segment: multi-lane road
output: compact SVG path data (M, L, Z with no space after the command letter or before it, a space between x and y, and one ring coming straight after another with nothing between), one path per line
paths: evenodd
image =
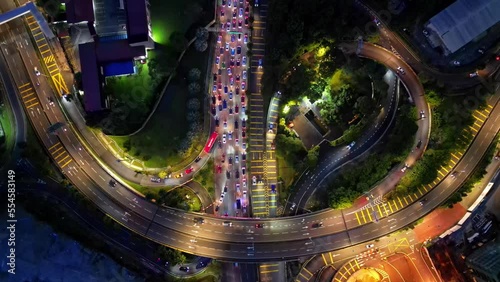
M47 128L52 124L65 120L55 100L54 106L50 99L51 91L30 41L24 42L29 36L22 29L6 38L9 44L7 58L9 64L15 64L25 65L25 69L12 74L32 124L41 140L61 169L73 183L101 209L122 224L148 238L190 253L227 260L250 261L282 260L339 249L373 239L392 232L416 220L432 210L448 197L470 173L484 153L498 131L499 127L500 107L496 107L496 101L491 101L492 111L470 148L463 156L456 169L466 171L455 179L447 177L425 195L428 200L423 207L416 202L408 204L405 208L384 217L380 217L377 223L369 222L359 225L354 214L348 214L338 210L327 210L302 216L266 220L244 219L231 219L232 226L224 226L225 218L205 216L205 224L196 224L193 219L199 215L170 208L159 207L144 199L137 197L119 183L110 182L114 172L107 171L87 153L71 127L64 126L54 134L47 134ZM363 49L361 55L378 60L394 71L401 65L406 71L406 75L400 77L415 98L416 93L423 93L417 78L398 57L378 56L387 52L376 49ZM415 99L416 106L428 116L425 103ZM313 229L313 223L323 222L323 227ZM43 73L38 77L34 70L35 66ZM426 132L421 124L418 132ZM16 50L21 56L17 59ZM11 70L16 69L10 65Z

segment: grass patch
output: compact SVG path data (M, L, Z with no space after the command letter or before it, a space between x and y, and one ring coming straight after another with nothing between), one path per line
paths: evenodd
M202 149L206 140L207 132L202 132L195 138L186 154L179 153L179 144L186 136L189 127L189 123L186 118L187 109L186 102L193 97L188 94L188 82L185 78L190 69L195 68L200 69L202 78L199 83L203 85L203 78L205 77L208 57L208 52L199 53L194 48L190 48L186 53L178 68L177 75L173 78L164 95L161 102L153 116L144 129L137 134L132 136L109 136L122 150L126 152L132 157L143 161L146 168L163 168L168 167L173 171L181 169L193 161ZM196 96L203 105L204 93L203 88Z
M292 185L298 173L299 172L296 172L294 168L289 166L283 158L279 157L276 158L278 165L278 178L281 183L280 189L278 194L279 196L279 202L284 204L289 196L291 191Z
M205 165L194 177L194 181L198 182L199 183L207 190L210 195L213 195L215 191L214 182L215 184L214 177L214 162L212 158L205 164Z
M11 152L13 148L15 139L14 135L15 133L13 128L12 119L11 120L12 115L10 111L10 107L6 107L5 105L0 107L0 161L0 167L4 162L9 160L8 156Z
M160 0L151 0L151 16L153 36L154 41L161 44L165 44L169 43L169 38L173 31L177 31L184 34L193 23L197 22L204 13L211 13L211 11L204 11L204 6L210 7L209 1L203 0L174 0L170 1Z

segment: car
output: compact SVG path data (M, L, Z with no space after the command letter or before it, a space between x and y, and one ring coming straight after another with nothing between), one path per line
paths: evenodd
M237 115L239 111L239 109L238 104L237 106L236 104L234 111ZM238 90L235 92L238 93Z
M476 71L474 72L469 74L470 79L471 78L479 76L478 75L478 71Z
M254 176L252 178L252 185L257 185L257 178L258 177Z
M109 184L110 187L116 187L116 183L117 184L115 180L111 179L108 184Z
M212 115L214 115L215 117L216 113L216 107L214 106L212 106L211 111Z
M271 192L275 194L276 192L276 186L277 185L273 184L271 186Z
M226 31L229 32L231 28L231 24L229 20L226 24Z
M226 65L225 61L222 61L221 67L222 69L226 69Z
M215 208L215 212L218 212L220 208L218 204Z
M264 226L264 224L262 223L257 223L256 225L255 223L255 228L263 228Z
M420 148L422 144L422 140L418 140L418 142L416 146L416 149L420 149Z
M230 62L230 67L234 67L235 62L234 59L231 59Z
M430 35L428 31L425 29L422 30L422 31L425 36L428 37Z
M55 105L54 102L53 98L51 97L46 98L48 99L49 105L54 106Z
M41 74L39 70L36 68L38 67L34 67L34 74L35 72L36 76L40 76Z
M348 145L345 147L349 150L351 150L353 148L356 143L357 142L353 141Z
M246 80L247 78L247 71L243 71L242 74L243 79Z
M224 47L220 47L219 51L220 55L223 55L224 51Z
M218 107L220 112L221 111L223 110L223 106L222 103L219 103Z
M241 104L244 105L245 105L245 96L242 95L241 98Z
M219 138L218 143L219 150L220 149L222 149L222 142Z
M262 59L259 59L258 62L258 68L262 68L263 63Z
M232 55L230 56L235 56L235 53L236 49L235 48L231 48L230 54Z
M235 120L234 123L234 128L237 130L239 126L239 124L237 120Z
M246 167L244 166L241 167L242 173L244 176L246 173Z
M235 186L236 191L239 192L240 190L240 185L238 182Z
M232 76L230 79L230 85L233 86L234 86L234 79Z
M249 22L249 18L247 17L245 17L245 26L248 27Z
M422 120L423 119L425 118L425 113L422 109L420 112L420 116Z
M313 224L312 224L311 228L314 228L312 229L323 227L323 222L318 222Z
M201 224L203 224L205 222L204 218L200 217L197 217L193 218L194 223Z
M190 268L187 266L182 266L178 268L180 269L178 270L185 272L189 272Z
M229 44L231 43L227 42L226 41L225 51L229 51Z
M223 109L226 109L227 107L227 103L226 99L224 99L222 105L223 103Z
M152 181L150 182L159 183L161 182L161 178L157 177L151 177L150 181L151 180Z
M237 86L235 90L235 94L238 95L240 94L240 88Z
M231 37L231 42L235 42L236 38L234 34L232 34Z
M233 13L232 16L234 20L237 16L237 9L235 9L237 8L233 9Z
M226 136L225 132L222 136L222 143L225 144L226 144Z
M484 49L481 48L477 50L479 52L477 53L484 54L485 53Z
M238 36L238 41L241 41L241 33L239 33Z
M221 173L222 169L222 167L223 166L219 165L217 167L217 173Z
M409 167L410 169L410 167L406 162L405 164L401 170L401 172L405 172Z
M247 192L245 189L243 192L243 197L246 198L247 196ZM244 182L246 182L245 180Z
M227 129L227 120L225 119L223 123L224 129Z
M255 7L259 7L259 1L258 0L254 0L254 5Z
M242 149L245 150L246 150L246 144L244 141L242 144Z
M295 209L296 205L296 203L292 203L292 207L291 205L290 209L292 211Z
M216 84L217 78L217 73L215 73L214 72L213 77L214 84Z
M216 102L216 97L213 95L212 94L211 101L212 99L212 104L215 104Z
M399 66L398 68L397 66L397 71L403 75L405 75L405 72L403 68Z
M239 46L238 44L236 51L238 55L241 54L242 49L240 44Z
M238 164L239 162L239 156L237 155L235 155L235 163Z
M244 127L242 133L242 138L246 138L246 132Z
M229 67L227 70L227 73L230 77L232 75L232 71Z
M241 64L239 59L237 59L236 62L236 66L239 67L240 67Z
M223 153L221 157L221 162L224 163L225 161L225 154Z
M240 18L243 17L243 12L244 14L243 9L244 8L239 8L239 14L238 15Z
M242 20L239 20L238 23L238 28L241 29L242 29L242 24L243 24Z
M226 0L222 0L222 7L225 7L226 5Z
M232 222L226 221L224 223L223 221L223 226L227 227L231 227L232 226Z
M242 128L245 129L246 127L246 119L242 119Z
M269 128L268 131L270 132L274 132L274 125L271 121L269 124Z
M220 198L219 199L219 203L222 204L224 199L224 194L221 194Z
M224 9L221 9L220 13L220 17L224 17L225 15Z
M214 83L212 91L215 92L217 91L217 85L215 84Z
M450 176L451 176L451 178L455 179L459 173L458 171L453 171L455 172L452 172Z
M228 140L232 140L233 135L232 132L229 132L228 135Z
M233 108L231 107L229 107L229 115L233 115Z
M219 65L220 61L220 56L217 56L215 61L216 65Z
M228 85L224 86L224 93L227 94L228 92L228 86L226 86ZM220 99L221 95L219 93L219 97L218 95L219 99L219 101L221 101L221 97Z
M187 169L185 171L186 174L189 174L194 171L194 167L190 166L192 167L190 167Z
M218 42L220 44L222 40L222 35L219 35L217 40L217 44Z
M243 178L242 183L243 188L244 188L248 187L246 185L246 178ZM244 194L246 197L246 191L245 189Z
M231 175L229 170L226 170L226 178L229 179L231 178Z
M242 161L246 161L246 153L243 153L242 156Z
M217 72L219 77L220 75L221 77L222 71L222 69L220 68L218 68ZM220 83L219 84L220 86ZM219 89L220 89L220 88L219 87Z
M372 244L370 244L366 245L366 247L367 249L375 247L374 246L373 242Z
M219 102L222 101L222 95L220 94L219 93L217 98Z
M227 6L230 7L231 7L232 1L230 0L228 0Z
M201 159L201 157L199 156L195 159L195 163L198 163Z
M236 20L233 20L232 24L232 28L235 29L237 28L237 24Z
M246 83L244 82L242 82L241 86L241 90L243 90L244 91L246 87Z
M248 44L248 35L249 34L245 33L244 38L244 43L247 44Z
M226 195L228 190L227 186L226 185L223 189L224 196L225 195Z
M232 165L233 163L233 158L231 157L229 157L228 161L229 165Z
M424 200L419 201L419 205L422 206L424 205L427 200L427 198L422 199Z
M247 62L247 57L245 56L243 56L242 61L242 66L246 66Z
M454 60L453 62L452 60L452 64L456 66L460 66L461 65L460 61Z
M240 80L240 75L236 75L236 81L239 82Z

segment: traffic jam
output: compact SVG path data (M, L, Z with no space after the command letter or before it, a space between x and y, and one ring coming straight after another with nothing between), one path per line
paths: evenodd
M246 55L246 46L249 41L248 27L249 21L249 2L242 0L223 0L218 8L218 14L220 22L220 31L217 36L217 43L213 68L211 104L211 113L215 121L217 139L214 152L216 202L214 203L216 214L229 217L239 217L247 215L247 206L248 202L247 191L246 153L247 139L246 129L247 125L247 117L246 112L248 100L246 96L247 76L249 60Z

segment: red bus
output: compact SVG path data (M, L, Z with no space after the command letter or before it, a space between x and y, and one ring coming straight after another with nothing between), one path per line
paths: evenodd
M217 139L219 134L217 132L213 132L206 144L204 150L206 153L210 153L211 150Z

